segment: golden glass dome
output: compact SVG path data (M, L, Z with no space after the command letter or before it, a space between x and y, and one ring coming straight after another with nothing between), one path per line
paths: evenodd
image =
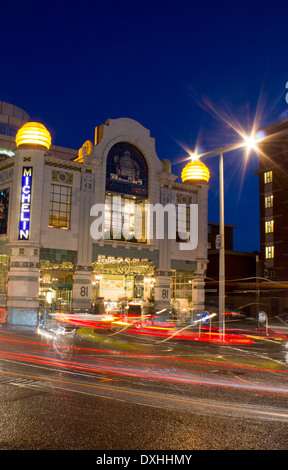
M208 182L210 178L210 174L209 170L204 163L199 160L195 160L190 162L183 168L181 175L182 181L184 183L205 182Z
M28 146L32 146L43 147L49 150L51 143L51 137L49 131L45 127L45 126L39 123L33 122L28 122L21 127L18 131L16 137L16 143L17 147Z

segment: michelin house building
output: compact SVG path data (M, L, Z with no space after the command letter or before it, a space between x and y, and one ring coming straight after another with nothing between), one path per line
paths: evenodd
M40 123L32 122L26 112L11 104L0 102L0 304L7 309L7 322L12 324L37 325L39 311L44 308L50 311L91 311L99 303L115 307L124 299L153 303L157 309L190 306L199 311L203 310L205 302L204 279L207 266L208 185L209 169L200 161L191 161L183 168L180 182L172 172L169 159L159 160L155 150L155 140L150 135L150 131L134 120L125 118L111 119L95 128L95 136L85 142L78 151L52 145L49 131Z

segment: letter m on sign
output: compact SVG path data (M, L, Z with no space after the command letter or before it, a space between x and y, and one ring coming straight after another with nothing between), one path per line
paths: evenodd
M24 166L23 171L23 176L32 176L32 168L25 168Z

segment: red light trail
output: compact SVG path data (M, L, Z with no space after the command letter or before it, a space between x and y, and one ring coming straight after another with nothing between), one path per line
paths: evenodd
M76 351L79 357L75 358L68 354L65 359L60 357L55 358L55 352L52 344L10 338L0 337L3 346L7 344L7 349L0 350L0 358L5 361L13 361L33 366L39 366L45 369L53 367L63 371L90 373L126 378L132 377L141 379L195 385L221 387L261 392L287 396L288 388L281 386L272 386L265 384L254 383L250 380L245 382L223 378L210 378L204 371L198 372L180 369L181 364L212 366L232 370L245 370L275 373L279 376L286 376L288 370L235 364L226 362L191 359L149 354L145 354L123 351L118 352L94 348L73 346L71 352ZM32 353L14 350L15 345L31 345L32 348L45 346L45 351ZM174 363L168 370L164 368L168 361ZM97 357L87 356L87 352L91 354L101 354ZM140 363L136 363L131 360L140 359ZM13 346L13 351L9 350L9 346ZM160 360L160 365L155 362ZM221 376L221 368L218 375ZM52 353L53 357L48 356Z

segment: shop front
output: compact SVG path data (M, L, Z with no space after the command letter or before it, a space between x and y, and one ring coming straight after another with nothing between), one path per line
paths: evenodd
M70 262L62 263L58 263L46 261L42 261L41 263L39 293L39 304L40 310L45 310L52 313L56 311L63 311L61 312L71 311L72 292L73 282L73 266Z
M154 277L155 268L152 262L146 259L134 259L99 255L97 261L93 263L93 279L94 291L93 300L95 301L97 297L104 297L106 301L118 302L124 300L138 299L144 302L153 297Z

